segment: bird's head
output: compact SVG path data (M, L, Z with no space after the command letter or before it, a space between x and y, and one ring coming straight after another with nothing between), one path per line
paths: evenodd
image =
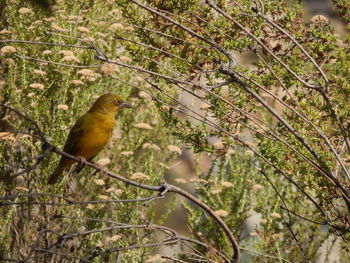
M95 112L110 113L114 113L119 110L123 108L133 108L133 106L123 101L120 97L113 94L107 94L103 95L99 97L90 109L89 112Z

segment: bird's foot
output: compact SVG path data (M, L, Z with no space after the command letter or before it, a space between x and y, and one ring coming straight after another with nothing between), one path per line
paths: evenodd
M159 189L158 197L159 196L163 196L170 190L171 186L165 182L164 182Z
M78 172L87 164L87 160L83 157L81 156L77 156L78 159L79 157L79 162L75 170L77 172Z
M77 158L81 159L79 160L80 164L82 164L86 165L87 164L87 160L83 157L81 156L77 156Z

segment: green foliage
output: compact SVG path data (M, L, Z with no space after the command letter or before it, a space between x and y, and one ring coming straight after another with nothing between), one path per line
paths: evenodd
M83 114L97 97L106 92L115 93L138 107L118 113L116 129L110 143L97 159L109 159L104 169L150 185L160 185L164 177L193 193L223 219L239 242L246 262L300 262L317 260L321 247L339 235L342 248L339 257L348 261L349 241L349 215L339 184L348 192L348 180L336 157L335 150L348 170L349 152L346 142L349 135L349 83L350 65L349 34L340 37L328 23L318 21L307 24L302 20L302 11L299 5L289 6L286 1L262 1L240 0L238 5L224 1L214 1L232 20L198 1L169 1L147 0L141 2L154 8L147 10L129 1L92 1L81 3L57 0L55 17L48 17L40 10L25 11L18 0L4 6L5 20L0 20L9 32L1 32L0 39L17 39L44 43L9 43L17 52L2 52L0 72L1 102L16 108L36 121L55 146L62 147L68 131L79 115ZM167 202L144 206L141 202L70 204L60 198L51 196L17 198L10 201L59 203L65 206L41 204L2 206L0 221L1 229L0 248L9 257L16 257L19 247L28 254L33 239L42 247L54 243L62 233L93 232L76 236L61 250L68 255L83 257L115 247L121 248L158 240L155 232L136 228L100 230L118 223L145 224L149 222L168 223L180 202L186 213L186 235L207 244L209 249L199 245L194 248L213 261L222 262L216 252L233 253L231 244L208 213L174 195ZM50 193L76 200L136 199L150 196L150 192L124 184L86 167L78 177L67 176L55 187L48 187L45 183L56 164L57 155L44 159L36 169L10 180L9 175L34 163L24 161L43 152L40 140L25 134L34 132L29 123L8 110L0 109L1 131L7 132L0 141L0 167L4 175L0 190L3 195L39 192ZM154 251L150 248L142 247L96 257L93 262L144 262ZM187 149L177 161L188 163L189 173L171 166L178 148L167 147L180 141L196 155L186 158ZM105 65L96 56L96 49L76 47L91 43L116 64L126 63L128 67ZM206 88L231 80L234 75L234 81L218 88ZM179 257L188 262L197 262L180 252ZM42 240L39 235L43 229L52 229ZM250 218L259 218L254 226L248 226ZM40 260L48 261L52 254L42 254ZM346 7L346 2L334 1L338 7ZM343 9L344 20L348 21L348 14ZM231 66L228 53L235 58ZM25 232L24 225L33 230ZM52 46L46 43L65 43Z

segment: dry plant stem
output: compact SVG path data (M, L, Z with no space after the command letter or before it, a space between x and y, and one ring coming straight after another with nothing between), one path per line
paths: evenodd
M61 256L67 259L77 259L81 262L93 263L89 260L87 260L81 257L73 256L69 255L65 253L61 253L57 252L47 249L39 248L35 248L34 251L36 251L40 252L53 254ZM31 260L33 260L37 257L30 257L32 258L27 258L27 259L23 261L21 260L16 261L16 262L21 263L34 262Z
M149 45L139 42L127 39L120 36L114 35L110 35L114 38L118 40L126 41L137 45L145 47L149 49L155 50L165 54L166 55L170 57L173 57L193 66L197 68L198 69L202 69L197 65L193 64L189 62L185 59L170 52L166 50L162 49Z
M69 64L62 63L50 61L36 58L15 54L15 56L22 59L38 61L39 62L47 63L55 65L70 67L75 68L87 68L100 67L103 65L87 65L83 66L79 65Z
M84 49L94 49L93 47L89 46L72 45L66 44L53 43L49 42L31 41L20 40L12 39L3 39L5 40L0 40L0 43L22 43L38 45L53 46L57 46L73 48Z
M263 62L279 82L287 93L290 98L292 99L299 109L304 115L301 114L297 111L292 108L287 104L274 95L270 92L259 85L256 82L252 81L255 85L260 87L265 91L267 92L295 114L305 122L311 126L326 143L335 156L337 160L337 164L340 164L348 179L350 182L350 174L343 161L336 149L335 149L330 141L327 136L310 121L298 104L293 98L286 87L285 87L283 83L264 59L258 54L257 53L258 56ZM347 147L349 144L346 134L345 136L344 133L344 126L343 128L341 124L340 127ZM335 113L331 115L337 120L337 123L340 123L340 120L338 119L336 114ZM326 96L325 101L329 97L325 95ZM348 146L348 150L350 149ZM327 104L330 104L330 100L329 103Z
M167 20L173 24L181 28L187 32L191 35L201 40L217 50L228 58L230 66L232 65L234 59L233 58L231 54L224 49L219 46L215 43L198 34L194 31L180 23L172 19L158 11L154 8L150 6L145 5L140 2L135 0L131 0L131 2L132 2L144 9L161 17Z
M240 253L238 244L235 238L230 230L223 220L218 216L215 213L212 209L195 197L187 192L177 187L172 185L168 185L169 190L167 191L177 193L183 196L187 199L192 201L194 203L201 207L213 218L214 218L217 223L221 226L228 237L230 241L230 242L233 246L234 251L233 262L238 262L240 258Z
M319 163L326 178L330 180L337 188L342 194L344 198L347 202L350 202L350 195L338 180L338 179L334 177L330 170L328 166L319 156L309 144L299 134L294 128L290 126L288 122L284 119L271 107L256 93L253 91L249 85L238 78L235 73L227 69L222 68L222 73L232 77L235 81L237 83L249 93L255 97L257 101L258 101L278 120L291 132L294 136L313 156Z
M348 171L344 163L335 149L327 137L308 119L300 114L288 105L262 86L253 80L249 79L242 74L238 72L235 71L235 75L236 74L248 81L252 83L256 86L261 89L272 97L274 98L290 110L313 128L325 141L345 172L348 178L350 178L350 175L348 175ZM327 172L323 170L323 169L309 158L296 149L286 141L281 138L277 136L275 136L276 139L280 141L301 157L307 162L315 168L326 176L327 176ZM261 100L263 99L260 96Z
M325 84L324 90L328 92L329 86L329 82L327 77L323 70L320 67L316 62L304 48L296 39L285 30L269 18L262 13L259 12L257 15L262 18L266 21L271 25L276 28L291 40L294 45L298 47L302 52L311 62L317 70L321 75L324 80Z
M195 43L187 40L170 35L156 30L150 29L145 27L137 26L139 25L130 24L122 22L118 22L121 24L127 25L130 26L147 31L160 35L165 37L174 39L188 44L194 45L201 48L207 49L211 49L211 47L206 46Z
M195 86L192 82L176 79L172 77L162 74L158 73L136 66L135 66L121 62L114 60L109 59L104 56L97 55L95 58L106 62L111 63L124 67L132 69L158 77L171 81L178 83L186 84L191 86Z
M53 197L64 200L66 202L65 204L52 202L30 201L32 202L16 201L0 201L0 206L11 205L45 205L58 206L60 207L65 206L76 205L95 204L116 203L139 202L145 202L163 198L163 196L153 196L145 198L133 199L111 200L99 200L81 201L77 201L69 199L63 196L45 193L30 193L26 194L21 194L9 196L4 196L0 197L0 200L8 200L25 197L37 197L42 196Z
M244 32L252 39L262 47L278 62L290 73L301 83L306 87L311 89L320 90L321 88L322 87L311 85L309 84L300 78L297 73L294 72L291 68L275 55L271 49L270 49L263 43L254 35L246 29L243 25L238 22L231 16L223 10L221 9L217 6L211 1L210 0L206 0L206 3L216 11L232 22Z
M183 244L184 245L190 248L196 252L198 254L200 254L200 252L194 248L189 245L188 243L196 244L203 247L207 249L211 249L212 250L219 255L225 260L230 263L230 260L224 255L222 255L222 252L215 249L214 249L207 244L194 239L193 239L177 234L177 232L170 228L153 224L154 223L149 223L145 225L137 225L138 227L136 228L142 228L148 228L152 227L152 229L158 230L169 236L176 236ZM115 224L121 226L125 226L125 227L129 226L128 224L116 222L116 221L98 219L94 218L79 217L63 216L58 216L55 218L64 218L76 220L81 220L94 221L107 223L111 224ZM66 235L62 235L56 234L62 238ZM260 252L256 252L255 253L259 253ZM254 252L253 250L252 253L254 253Z
M202 242L184 237L179 235L173 230L169 228L153 224L135 225L123 224L115 222L111 222L119 225L86 231L78 232L70 234L59 235L57 241L51 250L46 250L49 252L55 253L55 249L62 247L67 240L80 236L90 235L96 233L107 232L120 229L139 229L158 230L164 233L170 238L162 242L147 244L142 244L134 245L123 247L113 248L105 250L96 253L91 253L86 259L91 260L96 257L104 254L116 252L125 250L134 249L145 247L149 247L175 244L181 242L185 242L194 243L204 247L208 249L209 247L208 245ZM221 255L226 262L231 262L225 256ZM220 251L213 250L217 253ZM76 218L80 220L82 218Z

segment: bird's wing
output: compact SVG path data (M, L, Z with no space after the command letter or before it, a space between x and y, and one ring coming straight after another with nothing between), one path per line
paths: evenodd
M80 151L79 146L79 141L86 131L86 125L83 124L85 124L88 117L87 113L78 119L70 131L64 147L64 152L66 152L70 154L75 155Z

